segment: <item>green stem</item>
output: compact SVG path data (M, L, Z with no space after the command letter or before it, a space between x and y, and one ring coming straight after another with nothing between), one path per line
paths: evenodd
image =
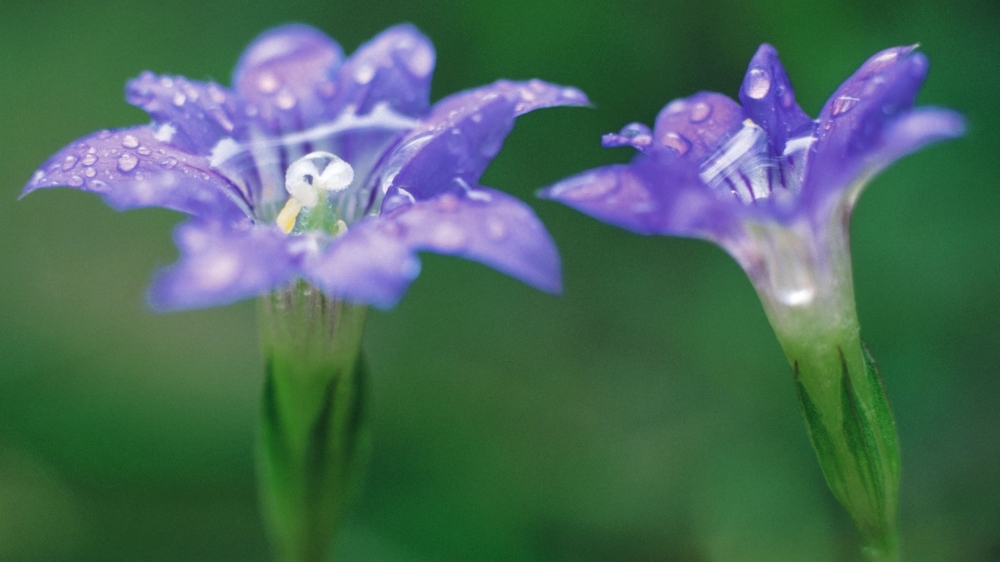
M794 374L796 388L811 443L831 491L848 512L859 532L866 561L899 561L897 519L900 465L899 444L892 413L878 369L862 342L854 298L846 220L846 215L832 222L827 232L818 235L809 223L751 225L749 232L754 238L750 253L733 252L748 271Z
M261 301L261 331L266 364L259 445L259 488L265 519L278 559L283 562L320 562L326 558L332 538L340 524L354 484L354 478L364 460L364 406L365 364L360 352L360 343L367 309L332 300L308 285L301 284L265 297Z

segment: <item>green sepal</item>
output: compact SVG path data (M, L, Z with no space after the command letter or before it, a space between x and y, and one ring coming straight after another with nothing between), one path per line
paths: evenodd
M867 560L896 560L898 556L897 516L900 460L898 439L891 409L879 371L867 349L860 343L855 353L846 353L842 347L836 347L836 356L828 355L827 363L805 365L793 360L797 392L812 444L830 489L851 515L861 535ZM817 382L825 381L836 382L837 393L810 392L810 386L822 388Z

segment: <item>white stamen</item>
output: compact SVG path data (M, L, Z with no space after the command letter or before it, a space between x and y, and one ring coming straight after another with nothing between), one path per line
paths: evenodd
M352 167L346 162L334 154L327 152L314 152L297 160L288 168L285 178L285 187L291 196L299 200L305 208L315 207L319 202L320 191L331 191L338 192L347 189L354 179L354 172Z

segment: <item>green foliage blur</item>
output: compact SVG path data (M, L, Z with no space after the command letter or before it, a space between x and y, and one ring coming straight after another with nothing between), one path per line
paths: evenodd
M255 500L253 453L262 368L253 302L163 316L146 310L143 292L154 270L176 259L170 233L181 215L153 209L116 214L94 196L69 190L41 191L17 202L19 192L40 162L64 145L97 129L146 122L146 115L123 102L123 83L145 69L226 83L241 49L259 32L288 20L312 23L339 40L347 52L391 24L410 20L430 36L439 52L433 98L505 77L542 79L579 86L591 96L595 109L553 108L522 117L483 181L528 201L549 227L563 254L565 295L550 297L475 263L427 254L422 274L396 310L371 313L364 346L372 367L373 458L365 486L337 543L335 560L353 562L856 561L858 542L849 521L828 493L807 440L788 367L744 272L720 249L700 241L635 236L533 196L534 190L579 170L630 158L628 149L602 150L598 137L631 121L650 122L667 101L704 89L735 95L748 61L761 41L778 47L805 109L814 115L841 81L877 49L919 42L933 65L919 103L957 108L969 118L968 136L909 157L880 176L862 198L853 222L856 289L864 336L883 369L904 447L901 522L908 561L1000 561L1000 131L1000 36L996 2L984 0L674 1L605 0L247 1L166 0L153 2L1 1L0 11L0 562L265 561L269 559Z

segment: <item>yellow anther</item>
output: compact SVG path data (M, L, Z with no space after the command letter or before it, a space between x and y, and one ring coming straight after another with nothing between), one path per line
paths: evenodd
M278 226L286 234L290 233L294 227L297 218L303 207L302 201L294 197L290 197L279 214L276 221Z

